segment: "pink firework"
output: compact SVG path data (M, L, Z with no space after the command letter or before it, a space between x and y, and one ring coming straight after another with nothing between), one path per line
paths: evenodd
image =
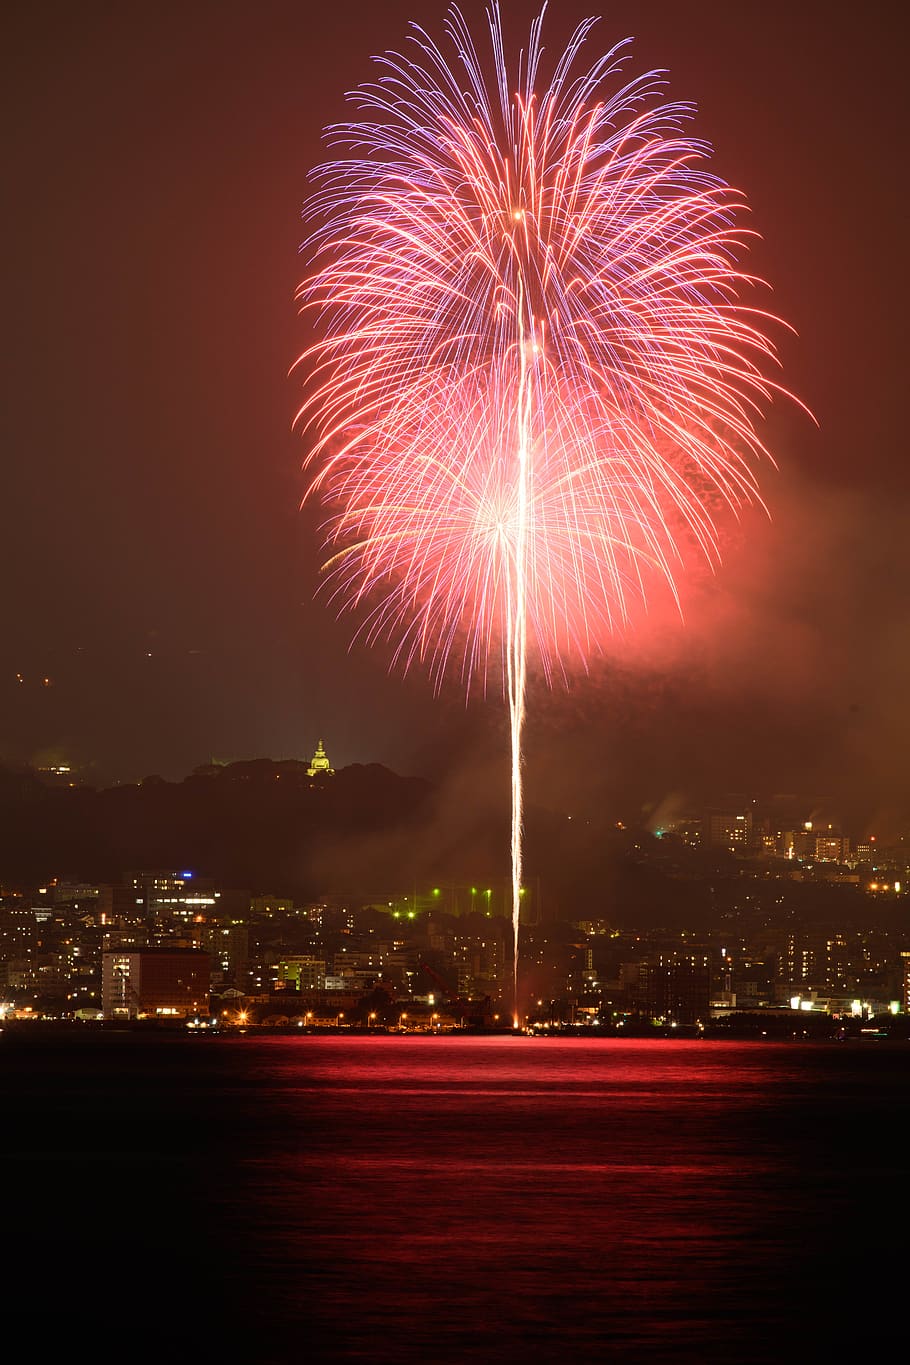
M327 132L337 158L318 168L308 209L311 270L298 295L319 336L301 358L309 379L299 419L312 435L310 492L326 506L327 584L341 608L360 608L365 639L390 638L399 663L426 663L437 686L454 669L469 687L502 678L511 717L513 913L516 949L522 864L521 744L528 658L533 653L549 680L603 649L656 578L673 587L683 548L694 545L710 563L719 557L712 508L738 509L758 495L752 467L765 452L754 423L777 386L765 376L775 351L765 332L769 316L738 302L743 287L758 283L735 265L747 235L735 225L742 198L706 169L709 147L682 134L690 106L661 102L657 72L622 82L623 43L587 66L580 60L594 20L584 22L543 78L542 11L518 60L507 61L499 8L489 9L490 50L480 54L458 9L445 25L449 54L415 26L404 53L379 57L380 78L352 94L359 116Z

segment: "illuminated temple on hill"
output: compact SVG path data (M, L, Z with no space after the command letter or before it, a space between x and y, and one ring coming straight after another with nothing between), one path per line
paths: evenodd
M334 771L325 752L323 740L319 739L316 749L308 769L308 776L312 778L319 775L333 775Z

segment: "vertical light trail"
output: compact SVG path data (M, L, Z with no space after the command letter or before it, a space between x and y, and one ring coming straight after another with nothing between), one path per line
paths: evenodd
M532 386L529 372L536 348L533 325L529 337L525 329L525 294L523 278L519 269L517 308L517 341L519 357L519 378L516 409L517 462L516 481L516 519L512 560L514 567L514 589L508 595L507 652L507 681L510 718L511 760L511 846L513 957L513 1024L517 1028L520 1022L518 984L520 906L523 867L523 771L522 735L525 713L527 662L527 561L529 541L528 515L529 503Z

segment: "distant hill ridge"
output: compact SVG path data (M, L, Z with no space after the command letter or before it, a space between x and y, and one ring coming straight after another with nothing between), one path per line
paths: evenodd
M350 873L363 843L396 845L431 815L434 787L424 779L400 776L379 764L354 764L331 775L309 778L305 761L255 759L220 765L207 765L175 783L153 774L138 783L102 788L49 786L37 772L0 767L0 875L8 882L30 882L67 872L112 881L133 867L193 866L228 884L315 895L325 890L325 876L335 870L339 847L346 846Z

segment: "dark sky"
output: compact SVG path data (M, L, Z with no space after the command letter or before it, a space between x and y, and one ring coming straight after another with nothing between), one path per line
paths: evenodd
M4 420L4 610L0 759L66 758L100 778L177 777L208 758L307 757L321 734L336 765L377 760L404 772L486 771L507 760L504 709L497 698L465 706L456 683L438 700L423 677L389 677L386 653L347 647L349 628L313 599L318 559L313 515L300 512L302 445L290 428L299 393L286 372L304 342L292 297L301 272L299 210L323 124L342 114L342 92L370 75L369 54L399 44L409 17L438 33L444 5L421 0L323 4L192 0L179 4L18 5L7 17ZM784 344L785 380L818 414L818 431L792 406L777 404L765 430L781 469L763 474L771 523L756 516L730 537L724 569L714 580L683 584L687 624L652 617L570 693L531 692L527 768L535 796L568 805L609 797L632 804L732 788L828 794L859 819L906 805L910 528L902 414L906 393L906 68L897 30L900 6L870 1L854 14L829 3L642 0L605 6L599 42L637 36L633 68L667 67L672 95L698 102L696 130L716 145L715 169L746 191L763 238L752 262L776 286L772 305L800 334ZM594 7L574 0L551 7L551 46ZM521 35L531 7L504 5Z

